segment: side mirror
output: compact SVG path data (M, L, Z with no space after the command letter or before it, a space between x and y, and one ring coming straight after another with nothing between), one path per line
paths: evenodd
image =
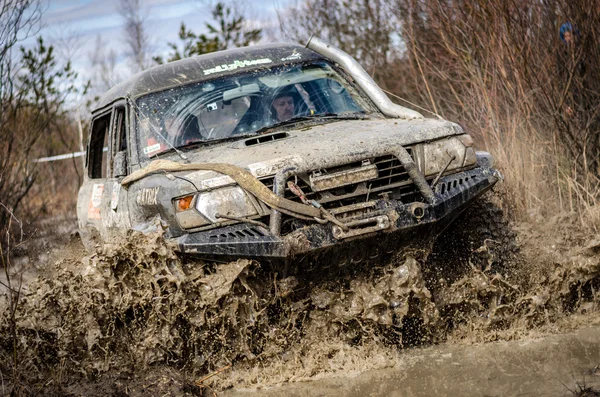
M113 173L115 178L124 177L127 175L127 160L126 151L121 151L116 153L114 158L113 165Z

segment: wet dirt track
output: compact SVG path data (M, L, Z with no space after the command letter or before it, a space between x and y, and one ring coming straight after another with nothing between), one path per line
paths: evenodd
M95 253L64 255L27 286L16 314L19 356L24 386L47 384L47 395L105 395L117 389L129 396L162 395L273 395L383 395L413 396L428 395L568 395L579 384L599 387L595 373L600 362L600 314L598 310L600 283L600 238L578 226L575 218L563 215L540 226L524 224L517 229L523 258L505 276L472 265L453 269L438 261L428 262L417 252L405 253L378 267L335 269L334 277L299 273L285 278L256 262L242 260L225 264L185 263L175 256L159 235L132 235L120 245L99 247ZM10 373L10 334L0 332L0 369L4 377ZM194 382L232 363L233 367L194 387ZM482 251L486 262L497 256L491 249ZM0 327L8 325L6 314L0 310Z
M438 396L573 396L572 392L585 385L596 389L600 388L600 324L568 334L549 335L521 340L470 345L451 344L408 350L399 356L397 364L392 368L384 369L346 376L329 377L318 380L294 383L262 390L250 389L225 392L222 396L231 397L256 396L287 396L291 397L320 396L401 396L405 397Z

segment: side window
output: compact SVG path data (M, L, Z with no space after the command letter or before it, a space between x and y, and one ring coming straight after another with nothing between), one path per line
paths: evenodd
M115 123L114 127L115 135L116 140L115 143L116 153L125 151L127 150L126 129L126 123L125 110L124 106L119 108L115 109Z
M126 128L126 113L124 107L118 107L114 109L113 126L113 138L111 154L112 162L112 177L117 178L127 176L127 151Z
M92 125L91 137L88 152L88 176L94 179L107 177L109 165L108 162L108 144L111 113L107 113L93 120Z

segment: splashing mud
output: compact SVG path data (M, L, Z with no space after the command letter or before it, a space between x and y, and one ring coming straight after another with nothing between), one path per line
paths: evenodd
M179 392L201 393L191 381L232 364L226 376L214 376L201 385L216 390L232 387L265 386L338 372L362 371L393 366L400 348L451 340L485 341L518 338L534 329L557 326L565 316L597 310L600 281L600 239L591 238L568 215L551 220L545 227L523 225L518 228L522 256L500 274L488 266L465 265L451 275L432 272L429 251L398 251L391 260L379 265L353 265L352 269L329 270L329 276L298 270L283 278L275 267L248 260L217 264L185 260L176 256L160 235L131 234L121 245L106 246L94 254L78 259L68 258L57 261L47 273L29 284L15 314L17 345L12 344L9 312L3 309L0 321L0 372L13 375L14 350L18 352L18 368L22 383L52 385L56 388L112 376L114 389L136 374L145 374L145 385L160 385L163 379L180 379ZM437 257L435 267L444 266Z

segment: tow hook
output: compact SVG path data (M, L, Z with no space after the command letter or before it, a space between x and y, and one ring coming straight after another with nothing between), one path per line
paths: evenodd
M419 202L414 202L410 207L410 211L412 215L415 219L419 220L423 218L425 214L425 206L424 204Z
M374 217L349 222L347 225L353 228L352 230L344 231L339 226L333 226L332 231L334 239L343 239L350 238L387 229L391 226L390 218L386 215L381 215Z

